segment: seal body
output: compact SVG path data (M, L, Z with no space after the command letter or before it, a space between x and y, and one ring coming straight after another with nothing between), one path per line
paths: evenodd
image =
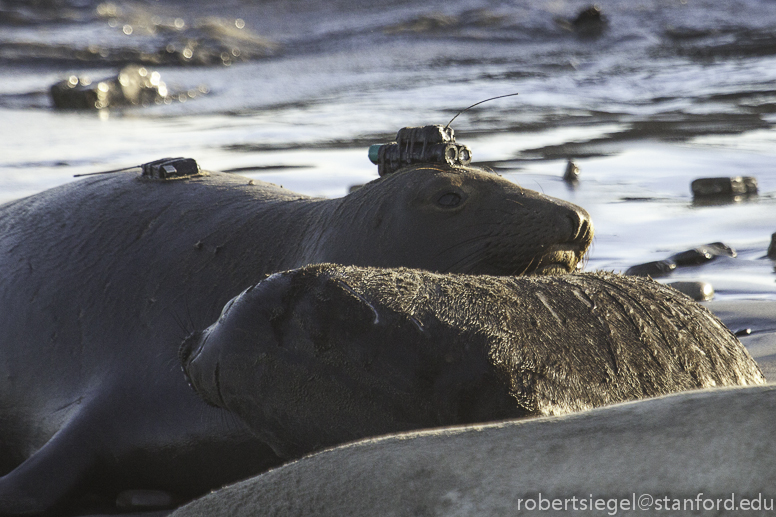
M492 174L467 169L417 168L382 178L341 199L314 199L242 177L217 173L185 180L150 180L131 173L97 176L0 206L0 476L0 514L31 513L74 502L85 491L113 497L123 489L166 490L185 499L280 463L280 459L238 419L203 402L188 386L177 359L180 341L192 330L213 322L229 299L270 273L321 261L380 266L406 265L440 271L503 274L572 271L593 237L589 218L581 208L523 189Z
M712 509L733 510L749 507L755 516L773 513L776 465L772 460L776 442L771 426L776 416L776 392L771 385L694 391L610 406L564 416L510 421L496 424L422 431L366 440L323 451L203 497L176 511L172 517L336 516L347 515L434 515L534 516L538 513L552 515L599 513L634 516L649 514L698 515Z
M237 413L279 455L292 458L332 445L372 436L416 429L531 416L559 415L624 401L698 388L764 383L763 373L744 347L714 315L679 292L647 279L603 273L544 277L502 277L436 274L415 270L318 265L274 275L227 303L219 320L205 331L190 336L182 346L181 358L194 387L206 401Z

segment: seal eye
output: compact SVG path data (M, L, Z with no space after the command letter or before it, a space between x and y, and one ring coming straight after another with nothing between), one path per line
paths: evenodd
M462 198L459 194L452 192L444 194L438 199L438 204L444 207L451 208L459 205L462 199Z

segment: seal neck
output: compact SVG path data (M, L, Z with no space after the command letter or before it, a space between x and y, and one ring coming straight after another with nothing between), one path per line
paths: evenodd
M342 208L344 198L320 200L302 204L295 208L292 217L296 225L301 221L305 222L301 229L301 233L296 240L297 246L298 267L311 264L328 262L333 259L331 250L336 248L336 243L341 242L338 236L341 231L346 231L342 224L342 219L349 217L346 210Z

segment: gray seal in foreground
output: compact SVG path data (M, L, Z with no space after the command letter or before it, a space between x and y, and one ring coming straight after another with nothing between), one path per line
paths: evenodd
M444 169L420 166L376 180L342 199L316 199L236 175L213 173L189 179L155 180L128 173L92 177L0 206L0 443L0 515L80 506L81 494L112 501L120 491L136 489L163 490L185 499L278 465L281 460L238 419L203 402L188 386L177 359L180 342L190 332L214 322L226 302L270 273L321 261L378 266L409 266L445 272L503 274L572 271L593 239L588 213L573 205L524 189L493 174L473 169Z
M543 277L502 277L435 274L418 270L363 268L323 264L274 275L227 303L219 320L203 332L194 333L182 344L181 359L195 389L208 402L238 414L278 455L292 459L324 447L372 436L410 430L530 416L559 415L614 403L690 389L764 383L764 377L754 360L731 332L707 310L676 291L651 280L604 273Z
M776 415L776 392L773 385L702 390L619 404L564 416L511 421L486 425L421 431L361 441L317 453L204 497L176 511L172 517L252 517L276 515L333 517L375 515L394 517L410 515L438 516L607 515L773 515L776 480L776 438L772 430Z

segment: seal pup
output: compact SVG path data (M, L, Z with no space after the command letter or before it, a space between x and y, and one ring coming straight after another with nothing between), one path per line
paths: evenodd
M328 446L382 434L519 417L565 414L623 401L700 388L764 383L762 371L733 334L710 312L678 292L651 280L606 273L568 275L559 277L502 277L435 274L418 270L362 268L325 264L273 275L230 301L215 324L186 338L181 348L181 360L194 388L208 403L237 413L280 457L295 458Z
M314 199L245 177L215 173L183 179L156 180L129 173L95 176L0 206L0 473L0 514L32 513L80 505L80 494L90 491L113 501L121 490L162 490L186 499L278 464L281 460L241 422L226 411L208 406L189 388L178 364L178 346L185 335L214 321L227 301L267 274L321 261L380 266L410 266L445 272L505 274L573 271L592 240L592 226L585 210L525 189L496 176L477 170L418 166L374 181L342 199Z
M773 385L693 391L614 405L564 416L510 421L495 424L421 431L365 440L323 451L206 496L174 512L173 517L343 516L464 515L470 516L575 515L773 515L776 466L772 458L776 443L772 428L776 413L776 392Z

